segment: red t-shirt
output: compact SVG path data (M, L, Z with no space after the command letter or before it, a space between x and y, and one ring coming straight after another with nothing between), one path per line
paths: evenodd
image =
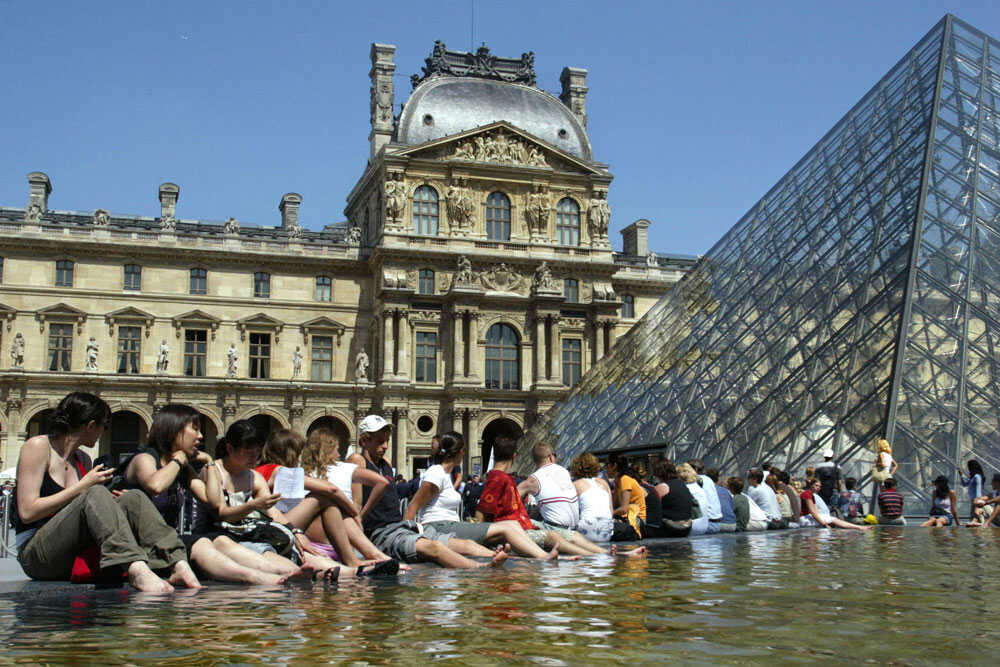
M807 507L807 503L805 502L807 499L815 504L815 500L812 492L808 489L803 491L800 495L801 503L801 517L810 516L810 513Z
M255 470L264 477L264 478L269 484L272 475L277 468L282 467L278 464L269 463L258 466Z
M502 471L494 469L487 474L477 510L483 514L486 518L493 521L516 520L526 530L533 530L534 526L527 512L512 476Z

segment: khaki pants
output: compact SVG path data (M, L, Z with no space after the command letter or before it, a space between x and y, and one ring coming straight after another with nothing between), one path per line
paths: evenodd
M96 484L83 492L46 522L19 551L18 560L28 577L41 580L68 580L76 557L88 544L96 544L100 551L101 571L116 567L126 567L133 562L146 561L152 569L165 569L186 558L186 551L177 533L166 524L146 494L138 490L127 491L116 500L107 488Z

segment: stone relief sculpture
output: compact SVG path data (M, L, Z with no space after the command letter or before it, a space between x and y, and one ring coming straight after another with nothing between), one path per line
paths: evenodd
M490 271L483 273L481 277L481 282L487 289L506 292L515 292L520 291L523 287L523 282L521 276L504 263L501 264L490 269Z
M25 221L31 223L36 223L41 220L43 212L41 206L36 203L31 203L27 209L25 215Z
M25 340L22 334L19 331L14 338L10 349L11 363L11 367L17 369L23 368L25 349Z
M464 186L464 182L460 181L449 187L446 194L447 208L452 235L467 236L471 230L475 208L475 202L470 189Z
M238 234L240 230L240 223L234 217L230 217L225 223L224 228L224 234Z
M406 199L406 193L404 184L399 179L403 178L401 174L393 174L392 179L385 182L385 205L386 215L388 219L395 220L399 219L405 209Z
M167 372L169 360L169 347L166 340L162 338L157 357L156 369L157 373L163 374Z
M390 121L392 117L393 94L390 84L386 82L381 82L376 91L374 86L371 90L371 121L372 125L377 125L379 121L386 122Z
M103 209L97 209L93 215L93 225L96 227L107 227L110 222L110 217L109 212Z
M166 217L162 217L160 221L160 229L163 231L174 231L176 228L176 219L170 215Z
M646 257L646 264L652 267L657 266L658 262L657 256L655 252L650 251Z
M365 351L362 349L357 354L355 362L355 377L357 381L367 381L368 379L369 358Z
M91 336L86 348L86 361L85 370L89 372L97 372L100 346L95 337Z
M525 214L531 235L533 241L546 237L548 230L549 213L551 209L549 202L549 198L544 186L538 185L535 191L529 196L527 205L525 210Z
M294 239L300 238L302 235L302 228L298 223L285 227L285 231L288 237Z
M360 246L362 233L360 227L355 225L350 227L348 231L347 240L347 244L350 246Z
M559 290L552 276L551 271L546 261L544 261L536 268L532 283L533 289L537 292L551 292L558 293Z
M465 255L459 257L457 264L457 270L453 278L452 287L468 287L477 288L476 274L473 272L471 263Z
M238 371L239 353L234 343L231 344L227 351L227 377L234 378L238 376Z
M298 378L301 374L302 368L303 356L301 352L300 346L297 346L293 355L293 364L292 379Z
M503 129L499 129L494 132L478 135L456 143L447 157L478 162L491 162L505 164L511 164L549 168L550 166L543 153L538 147L528 143L519 136L506 133Z
M596 192L595 197L590 200L588 215L588 231L593 243L602 243L606 242L610 218L610 208L605 198L606 194L600 192Z
M593 285L593 300L612 301L616 300L616 294L613 288L609 283L595 282Z

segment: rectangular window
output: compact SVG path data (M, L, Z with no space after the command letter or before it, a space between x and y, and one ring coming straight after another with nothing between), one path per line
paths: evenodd
M562 340L562 380L564 385L569 386L574 386L581 376L582 364L582 341L578 339L571 339L567 338Z
M579 301L579 284L577 279L564 279L564 297L567 302L576 303Z
M136 264L126 264L124 268L124 281L123 290L137 291L141 289L141 266Z
M435 276L434 271L426 269L420 269L418 276L418 292L421 294L435 294Z
M415 381L420 382L436 382L437 334L433 332L416 332L416 343L415 360L416 364L415 373Z
M184 357L184 373L186 376L199 377L204 377L206 373L207 343L207 330L200 330L186 329L185 334Z
M73 283L74 263L68 260L60 260L56 262L56 269L55 286L72 287Z
M138 374L140 362L141 327L136 326L120 326L119 331L118 360L118 373L127 374Z
M250 378L265 379L269 378L269 368L271 345L271 338L270 334L262 333L250 333L249 358L249 374Z
M311 350L311 379L314 381L321 381L326 382L331 381L332 377L333 347L333 338L330 336L313 336Z
M49 371L71 371L71 358L73 339L73 324L63 324L51 323L49 338Z
M207 270L200 268L195 268L190 270L189 294L207 294Z
M317 276L315 284L315 297L316 301L325 302L330 302L332 298L332 281L330 277L326 276Z
M270 298L270 274L265 272L255 272L253 279L253 296L256 298Z

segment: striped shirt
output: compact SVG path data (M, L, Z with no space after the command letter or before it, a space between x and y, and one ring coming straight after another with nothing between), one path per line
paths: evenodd
M902 496L898 491L892 490L880 492L878 499L878 504L881 515L886 516L901 516L903 512L904 501Z

